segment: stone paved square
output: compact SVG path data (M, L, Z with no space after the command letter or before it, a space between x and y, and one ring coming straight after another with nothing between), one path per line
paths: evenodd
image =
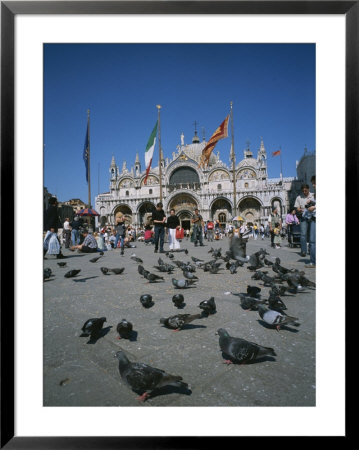
M225 269L214 275L197 268L198 282L195 287L183 290L174 289L170 278L183 278L182 271L177 267L172 275L159 273L154 268L160 255L165 262L171 262L166 255L154 254L154 246L136 242L136 249L126 249L124 257L120 255L120 250L107 251L97 263L88 262L94 255L73 253L65 249L67 267L60 269L54 256L48 256L43 265L52 269L54 276L44 283L44 406L136 406L140 407L163 406L315 406L315 289L309 289L294 296L283 296L287 314L298 318L301 326L283 328L279 332L261 325L258 312L242 310L238 297L224 294L228 292L245 292L248 284L261 287L264 298L268 298L269 288L262 286L262 282L253 280L246 264L233 275ZM131 361L142 362L182 377L190 386L191 393L170 392L139 403L137 396L121 379L115 353L122 349ZM230 334L274 349L277 356L258 363L239 365L225 365L215 331L224 327ZM279 256L284 267L303 269L310 280L315 281L315 270L303 268L309 258L301 258L299 248L289 248L284 239L282 249L270 249L270 239L250 240L247 245L247 255L251 254L263 247L271 254L268 258ZM160 318L180 313L200 313L199 302L214 296L217 307L216 314L196 320L188 327L176 333L160 325ZM175 253L175 260L188 261L193 256L209 261L212 256L207 252L211 248L222 248L222 255L229 247L229 238L196 247L188 240L182 241L181 248L188 248L189 254ZM108 332L94 344L89 343L89 338L80 337L82 325L88 318L107 317L104 327ZM138 273L136 262L129 258L134 253L144 261L143 265L146 269L164 276L165 281L151 284ZM116 325L123 317L132 322L137 333L136 340L117 339ZM138 299L144 292L153 295L154 306L146 310ZM176 292L184 295L186 306L180 311L174 306L171 299ZM119 275L102 275L101 266L110 268L125 267L124 273ZM63 276L69 269L82 269L77 277L68 279Z

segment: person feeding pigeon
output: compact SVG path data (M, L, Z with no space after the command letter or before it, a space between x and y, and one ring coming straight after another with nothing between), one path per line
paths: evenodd
M121 250L121 255L124 255L124 240L126 233L126 227L124 217L125 216L121 215L117 217L116 218L116 223L115 227L116 233L116 237L114 247L116 250L118 243L119 239L120 240Z

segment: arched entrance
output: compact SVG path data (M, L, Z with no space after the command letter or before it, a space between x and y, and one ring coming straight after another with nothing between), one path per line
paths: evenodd
M260 215L261 209L261 205L259 201L257 199L253 198L245 198L240 202L238 207L239 215L243 217L243 218L247 223L249 222L253 223L258 222L260 221L261 213Z
M180 221L181 227L185 229L186 230L190 230L191 226L191 220L193 216L193 213L189 211L183 210L179 212L178 215Z
M185 229L190 229L191 224L191 220L194 211L198 206L197 202L192 195L186 193L182 193L175 196L171 200L168 205L168 210L174 209L181 222L181 226Z
M223 198L218 198L220 199L216 199L212 204L211 209L212 220L218 220L221 226L221 227L225 227L226 223L231 220L232 214L232 207L229 201Z
M155 211L155 206L153 203L149 202L145 202L140 205L140 206L138 210L138 223L142 226L150 222L152 215L153 211Z
M271 201L272 209L272 211L274 207L278 209L278 214L281 215L282 215L283 211L282 210L282 203L280 199L278 198L273 198Z
M132 210L126 205L119 205L114 211L115 221L116 223L116 218L122 216L124 216L127 224L131 224L132 222Z

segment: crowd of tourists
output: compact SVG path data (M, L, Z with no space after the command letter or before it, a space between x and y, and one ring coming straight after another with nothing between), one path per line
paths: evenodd
M169 250L180 250L181 243L184 239L189 240L196 246L204 246L203 240L210 242L228 237L241 236L254 240L270 238L270 245L277 249L281 248L283 237L292 235L294 229L299 229L300 238L301 256L310 255L310 262L306 267L315 269L316 259L316 206L315 193L311 193L307 184L302 184L301 193L296 199L295 203L286 216L284 223L277 207L274 206L267 223L244 223L244 221L233 221L232 223L222 224L217 220L210 220L204 221L198 209L194 211L190 229L183 229L174 209L170 209L170 214L166 216L162 203L158 203L150 221L145 226L137 227L127 223L124 215L118 215L113 226L107 224L90 233L87 221L76 215L71 222L68 217L62 224L59 218L56 197L50 198L49 207L45 212L44 227L44 254L54 255L58 258L64 258L61 249L61 245L70 250L88 253L119 249L122 256L126 248L136 248L136 242L142 242L148 246L154 246L154 252L164 253L164 242L168 242ZM316 185L315 176L311 180L315 190ZM62 234L58 233L62 227Z

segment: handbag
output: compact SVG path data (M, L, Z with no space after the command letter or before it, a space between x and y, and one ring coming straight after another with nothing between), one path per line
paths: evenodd
M184 229L182 228L178 229L176 229L176 239L183 239L184 237Z

